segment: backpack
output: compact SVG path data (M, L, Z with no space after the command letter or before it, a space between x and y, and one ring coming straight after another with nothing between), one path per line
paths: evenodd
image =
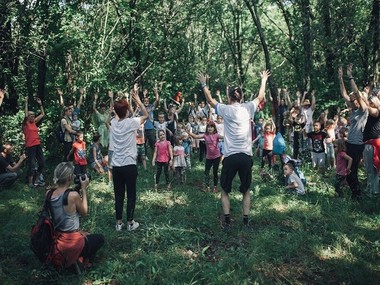
M51 190L47 193L43 209L39 212L38 217L36 224L32 226L31 234L30 247L35 254L41 262L48 262L51 258L53 252L55 239L54 227L52 218L50 210L50 200L54 190Z
M281 155L285 153L286 147L285 141L281 133L279 132L278 132L275 137L273 141L273 149L272 151L274 155Z
M63 143L64 142L65 132L62 130L61 121L60 121L56 128L55 133L57 140L59 143Z

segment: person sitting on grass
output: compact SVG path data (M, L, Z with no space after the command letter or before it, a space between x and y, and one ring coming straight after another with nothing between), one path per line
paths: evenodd
M100 142L100 134L96 133L93 137L93 143L91 144L88 159L88 161L92 169L93 168L98 174L102 174L107 171L108 171L108 166L107 168L108 161L107 156L103 157L101 150L102 150L102 146Z
M19 177L22 172L21 168L22 162L26 159L26 155L24 154L21 155L19 161L16 163L14 162L12 154L14 151L14 146L8 142L3 144L1 153L0 154L0 190L4 189L11 186Z
M292 194L304 195L305 191L304 186L299 176L295 173L293 164L290 163L286 163L283 167L284 175L286 178L286 184L285 188L287 192L287 193Z
M79 261L86 268L91 267L96 253L104 245L104 236L100 234L91 234L80 231L80 217L86 216L88 212L87 189L90 181L88 177L80 180L80 191L70 191L70 186L74 176L74 165L70 162L62 162L55 168L53 181L56 187L48 191L53 191L50 201L50 210L52 214L56 237L52 261L52 263L57 269L65 268L69 268Z

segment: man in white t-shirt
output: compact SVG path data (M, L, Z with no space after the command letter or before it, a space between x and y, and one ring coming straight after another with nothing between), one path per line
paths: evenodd
M266 82L270 74L269 70L261 72L261 84L258 96L252 101L241 103L243 97L241 88L238 87L229 89L228 96L229 105L219 103L212 97L209 89L206 84L207 76L203 75L198 75L198 79L203 89L206 98L210 105L216 109L216 113L224 118L224 157L220 180L222 189L221 194L222 205L224 214L224 218L223 231L230 231L230 203L229 194L232 189L232 182L237 172L239 173L240 183L240 191L243 195L243 221L244 227L248 228L248 216L250 209L250 189L252 177L251 168L252 170L252 150L251 127L250 121L256 111L258 104L264 99Z

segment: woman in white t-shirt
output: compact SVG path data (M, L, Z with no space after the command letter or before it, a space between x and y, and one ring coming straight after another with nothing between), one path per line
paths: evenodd
M116 225L116 230L119 231L124 227L124 223L122 221L122 214L125 195L125 191L127 191L127 204L126 208L127 214L127 230L131 231L138 228L140 224L133 220L136 200L136 183L138 174L136 164L137 154L136 137L135 133L145 121L148 117L148 114L138 95L137 86L135 86L132 96L136 103L140 108L143 115L139 117L128 118L129 108L129 104L126 99L122 99L114 103L114 110L118 117L111 120L111 124L112 126L110 135L113 143L113 153L111 165L112 165L113 179L115 199Z

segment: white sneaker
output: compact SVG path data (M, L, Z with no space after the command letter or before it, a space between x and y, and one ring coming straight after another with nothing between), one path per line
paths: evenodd
M127 229L128 231L132 231L136 230L139 226L139 223L134 221L133 219L132 223L128 224L130 223L127 224Z
M122 224L116 224L116 225L115 228L116 226L116 231L121 231L123 229L124 225L124 223L120 223Z

